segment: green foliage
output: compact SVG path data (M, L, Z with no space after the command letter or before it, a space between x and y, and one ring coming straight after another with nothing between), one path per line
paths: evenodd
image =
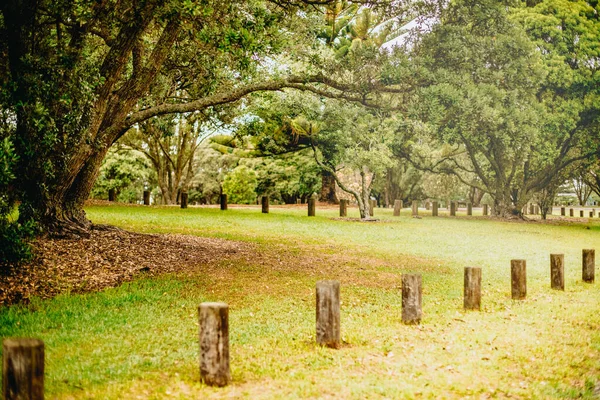
M223 193L228 195L228 202L235 204L254 204L256 201L256 189L258 181L256 172L244 165L239 165L224 178L223 185Z

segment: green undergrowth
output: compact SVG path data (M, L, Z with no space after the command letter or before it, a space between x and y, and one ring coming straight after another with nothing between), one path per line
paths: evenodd
M258 399L353 398L592 398L600 380L600 285L581 283L581 249L600 248L599 225L593 220L576 223L504 222L481 218L392 217L391 210L375 209L379 222L366 223L336 219L337 209L318 209L318 217L307 218L305 209L271 207L271 214L261 214L259 208L232 208L225 212L212 208L197 208L98 206L86 210L95 223L110 224L141 232L189 234L257 243L259 252L285 258L297 267L290 269L243 259L232 262L226 259L203 274L190 273L140 278L119 287L85 295L62 295L54 299L0 309L0 336L37 336L46 342L46 385L48 398L156 398L241 398ZM197 305L204 301L224 301L230 305L230 329L232 384L225 388L210 388L199 383ZM314 285L320 278L341 280L343 346L336 351L314 345ZM413 271L423 275L423 322L418 327L401 324L400 274ZM463 269L466 265L483 268L483 304L481 313L462 311ZM528 300L510 300L510 259L527 259ZM565 253L566 291L562 292L549 289L549 253ZM314 254L322 254L317 266Z

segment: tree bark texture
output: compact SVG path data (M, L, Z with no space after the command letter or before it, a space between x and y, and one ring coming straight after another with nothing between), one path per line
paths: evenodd
M44 344L41 340L26 338L8 338L3 340L3 398L6 400L44 400Z
M399 217L401 212L402 206L402 200L400 200L396 199L394 202L394 208L393 215L397 217L398 215Z
M551 254L550 257L551 283L551 289L564 290L565 286L564 279L564 254Z
M333 174L329 171L322 169L321 176L322 183L321 190L319 197L319 201L328 203L333 204L337 204L339 201L336 192L336 182Z
M263 196L261 199L262 209L262 213L269 213L269 197L267 196Z
M340 285L339 281L319 281L316 285L316 340L317 344L333 348L339 348L340 344Z
M316 199L313 197L312 197L308 199L308 216L310 217L314 217L316 213Z
M402 274L402 321L406 324L418 324L421 322L422 314L422 276L418 274Z
M582 249L582 278L584 282L593 283L595 280L595 249Z
M199 318L200 330L199 334L200 352L200 373L201 381L206 384L212 386L225 386L231 381L230 368L229 343L228 310L228 305L224 303L202 303L199 307Z
M481 310L481 282L482 274L481 268L469 267L465 267L464 272L464 309L471 310Z
M522 300L526 298L527 291L526 286L526 260L511 260L511 289L512 299L517 300Z

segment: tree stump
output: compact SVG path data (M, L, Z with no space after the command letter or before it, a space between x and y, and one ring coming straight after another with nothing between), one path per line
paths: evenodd
M143 204L147 206L150 205L150 191L146 190L144 191L143 192Z
M481 310L481 268L469 267L465 267L464 272L464 309L471 310Z
M432 204L432 216L438 216L438 211L439 205L437 201L433 201Z
M595 249L582 249L582 278L584 282L593 283L595 280Z
M526 260L511 260L511 285L512 299L517 300L521 300L526 298Z
M348 200L346 200L342 199L341 201L340 199L340 217L347 217L347 206Z
M417 216L418 214L418 202L417 200L413 200L412 203L412 216Z
M112 202L116 201L116 191L113 187L112 189L109 189L108 194L108 201Z
M472 216L472 203L467 203L467 214L468 216Z
M574 210L575 209L571 208L569 210L570 217L574 217Z
M395 200L394 205L393 217L394 216L400 216L401 211L403 204L402 205L402 200Z
M186 192L182 192L181 195L181 207L182 209L186 209L188 206L188 193Z
M488 216L489 211L488 208L488 204L484 204L483 207L483 214L484 216Z
M450 205L450 216L456 216L456 202L451 202Z
M564 207L562 207L560 208L561 212L561 216L566 216L566 208Z
M422 276L418 274L402 274L402 321L406 324L419 324L422 317Z
M3 340L3 398L6 400L40 400L44 399L44 344L41 340L28 338L8 338Z
M199 335L200 351L200 373L201 381L206 384L212 386L226 386L231 380L230 370L228 316L228 305L224 303L208 303L199 304L199 315L200 331Z
M268 196L264 196L261 198L262 208L262 213L269 213L269 198Z
M313 217L315 216L316 202L315 198L313 197L312 197L308 199L308 215L309 217Z
M551 289L564 290L564 254L551 254L550 257L551 281Z
M340 344L340 285L339 281L318 281L316 285L316 340L317 344L333 348L339 348Z
M220 210L224 211L228 210L228 198L227 194L221 194L220 197Z

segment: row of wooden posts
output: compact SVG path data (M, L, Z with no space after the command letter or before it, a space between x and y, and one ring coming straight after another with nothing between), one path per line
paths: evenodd
M3 340L3 392L5 400L30 399L35 400L44 398L44 342L38 339L26 338L8 338ZM200 378L205 384L213 386L225 386L231 381L229 347L229 308L226 303L214 302L206 302L199 305L199 316ZM341 344L340 303L340 281L324 280L316 283L316 344L333 348L339 348ZM402 274L402 320L404 324L420 324L422 317L422 276L418 274ZM464 298L463 307L467 310L481 310L481 287L482 277L481 268L467 267L464 270ZM511 260L511 295L513 300L523 300L527 296L526 273L526 260ZM550 254L550 277L552 289L564 290L564 254ZM582 281L592 283L595 279L595 249L583 249L582 254Z

